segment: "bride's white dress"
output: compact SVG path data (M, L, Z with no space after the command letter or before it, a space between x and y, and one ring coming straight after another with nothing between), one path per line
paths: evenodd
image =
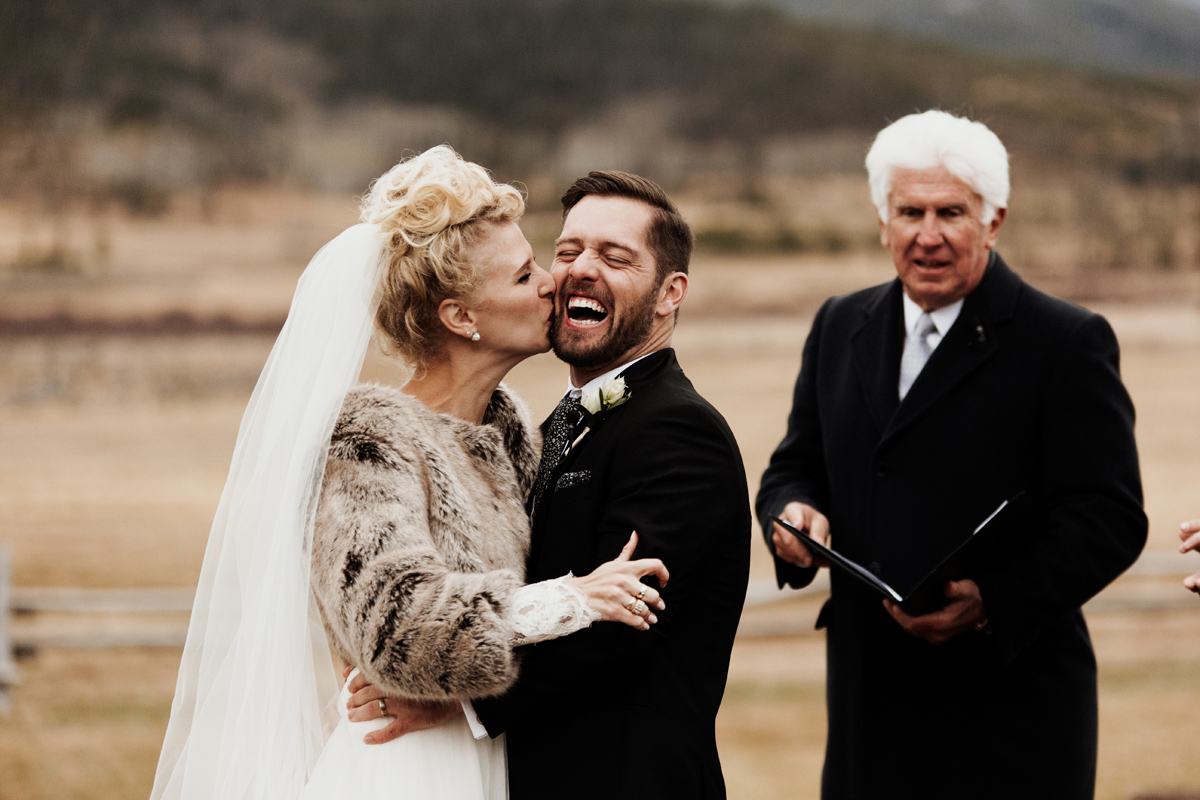
M366 722L351 722L347 715L348 690L344 686L338 700L339 719L302 794L302 800L503 800L508 797L506 759L504 737L475 739L464 715L434 728L410 733L383 745L366 745L362 737L389 724L392 718L379 718ZM585 597L559 579L525 586L516 593L511 612L515 645L530 644L568 634L588 626L600 615L588 608Z

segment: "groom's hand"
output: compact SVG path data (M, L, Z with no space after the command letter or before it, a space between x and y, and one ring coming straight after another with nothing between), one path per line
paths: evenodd
M883 601L886 610L908 633L936 645L944 642L968 630L981 630L988 624L978 585L970 580L948 582L945 591L949 603L939 611L916 617L910 616L896 604L888 600Z
M360 672L348 686L351 696L347 704L349 720L355 722L364 722L387 716L393 717L392 722L385 727L367 734L364 738L365 744L384 744L405 734L438 726L464 712L459 701L417 701L405 698L389 697L371 683L370 685ZM380 707L380 700L384 700L384 707ZM349 666L345 671L348 676Z

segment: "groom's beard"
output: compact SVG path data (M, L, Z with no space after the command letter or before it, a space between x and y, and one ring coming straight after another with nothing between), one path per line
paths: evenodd
M566 312L565 303L557 303L549 334L553 352L561 360L569 365L583 369L595 369L613 362L645 341L654 323L658 286L653 286L624 313L618 314L610 296L600 298L609 309L613 321L606 333L597 340L591 340L587 333L564 328ZM586 288L568 279L559 290L559 296L564 297L574 291L593 295L596 290L585 291Z

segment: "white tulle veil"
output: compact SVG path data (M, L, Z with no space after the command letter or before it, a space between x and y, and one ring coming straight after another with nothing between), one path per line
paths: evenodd
M316 762L324 742L323 714L339 689L309 583L313 519L332 430L347 391L357 378L371 336L385 261L383 256L386 237L375 224L356 224L317 252L301 277L286 322L272 350L243 417L229 473L208 542L152 798L196 798L230 800L297 797Z

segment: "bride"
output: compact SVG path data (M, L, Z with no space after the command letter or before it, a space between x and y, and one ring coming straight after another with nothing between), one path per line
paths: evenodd
M399 164L375 182L363 203L362 222L341 234L315 255L298 284L293 304L243 417L228 479L210 535L152 798L506 798L504 739L474 739L465 718L373 747L362 737L388 721L350 722L344 689L339 701L329 652L387 692L416 702L461 701L502 693L517 676L520 646L563 635L604 619L648 629L663 601L640 577L668 575L658 559L630 560L637 534L618 558L587 575L522 586L529 534L524 502L537 476L539 442L525 406L500 381L520 360L548 350L554 286L516 224L525 207L520 194L443 145ZM401 389L375 385L353 387L373 329L385 350L407 362L414 375Z

